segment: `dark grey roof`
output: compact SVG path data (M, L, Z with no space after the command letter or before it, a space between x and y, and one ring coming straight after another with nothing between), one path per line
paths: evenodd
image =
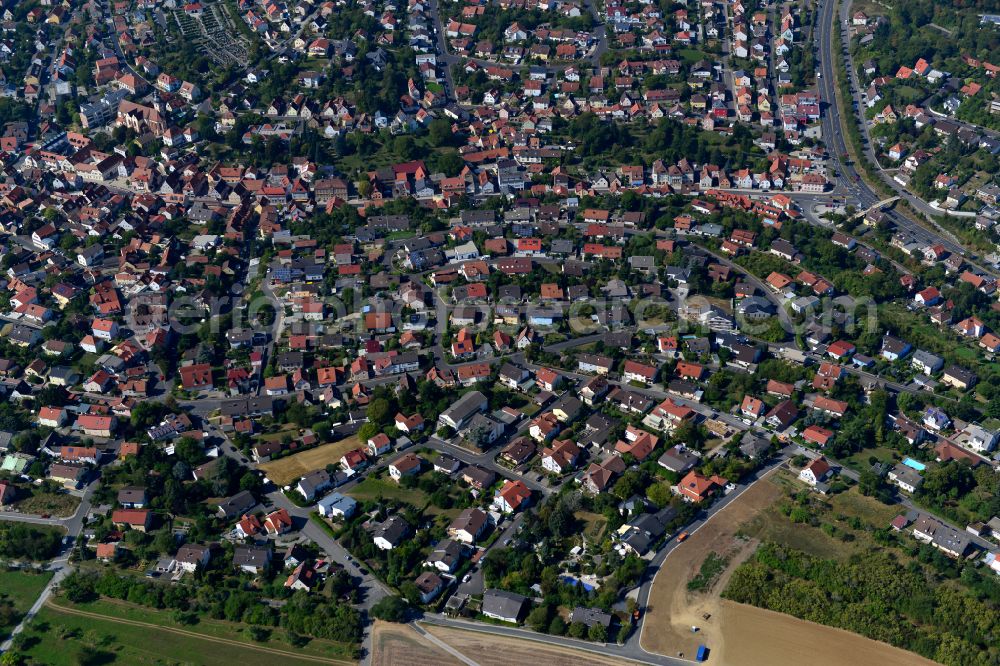
M247 566L251 566L259 568L266 566L270 561L271 557L271 550L270 546L236 546L234 550L234 556L233 561L234 565L240 567Z
M219 504L219 513L228 519L240 516L254 508L258 502L249 491L242 491L231 497L223 500Z
M400 515L393 515L378 527L375 533L375 537L381 537L386 541L394 546L402 542L410 532L410 526Z
M577 607L572 611L571 618L571 622L581 622L589 627L598 624L606 628L610 626L612 620L612 616L598 608Z
M484 614L505 619L510 619L515 620L519 618L526 602L527 598L518 594L501 590L490 589L485 591L482 604L482 611Z
M971 384L976 380L976 376L974 372L953 364L951 364L944 369L944 375L949 376L966 384Z
M687 470L694 466L699 460L699 457L689 450L675 446L665 452L658 460L658 464L666 469L679 473Z

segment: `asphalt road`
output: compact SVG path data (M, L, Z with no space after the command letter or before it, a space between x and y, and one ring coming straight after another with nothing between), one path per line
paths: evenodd
M843 21L850 16L851 0L844 0L841 5L840 14L836 13L837 0L819 0L816 43L818 47L817 60L822 75L817 82L824 109L821 121L823 137L831 154L831 159L840 171L839 182L861 210L884 200L881 195L871 190L853 164L841 161L840 157L847 154L846 141L841 132L840 110L837 106L835 93L836 81L833 29L844 30L843 45L849 45ZM927 244L941 244L950 252L959 254L968 259L972 254L947 234L932 230L896 210L889 210L887 215L896 228L910 236L917 242ZM849 48L844 48L844 60L851 75L854 94L859 106L858 115L863 114L859 97L860 91L851 64ZM882 179L908 200L914 198L887 175L881 172ZM871 142L867 141L866 155L875 164L871 150ZM918 209L928 206L918 199L919 203L909 202ZM983 272L996 275L994 271L976 265ZM845 109L844 113L855 113Z
M863 88L849 48L843 55L852 90L852 102L858 106L853 120L857 122L861 130L866 158L877 167L881 179L912 206L925 215L932 217L947 214L942 210L935 208L897 182L891 174L881 168L874 150L874 144L871 139L869 124L864 115L865 103L861 96ZM852 0L843 0L836 24L841 31L842 40L845 45L850 43L849 27L846 23L851 15ZM949 250L954 252L963 247L958 239L935 223L931 222L938 231L941 238L954 242L955 250L949 246ZM949 117L950 121L980 133L995 134L984 129ZM932 112L928 106L928 111Z

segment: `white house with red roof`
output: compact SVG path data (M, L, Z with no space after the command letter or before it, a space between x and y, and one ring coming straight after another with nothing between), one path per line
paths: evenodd
M368 439L367 443L368 453L372 456L376 456L384 454L391 450L391 439L384 433L379 433Z
M279 509L267 515L264 521L264 527L268 535L274 536L286 533L291 530L293 525L291 517L286 509Z
M831 475L832 467L822 456L809 462L799 473L799 479L811 486L815 486L823 481Z
M528 506L531 501L531 491L521 480L507 480L497 493L495 500L495 505L505 513L513 513Z
M350 476L368 466L368 458L364 451L360 448L349 451L342 456L339 463Z
M626 381L633 381L645 384L650 384L654 383L658 374L658 368L654 366L626 359L623 370L623 379Z
M552 446L544 449L542 455L542 465L545 470L553 473L560 474L575 467L581 453L581 449L570 439L554 441Z

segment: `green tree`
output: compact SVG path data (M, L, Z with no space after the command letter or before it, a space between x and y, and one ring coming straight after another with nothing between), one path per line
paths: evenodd
M388 399L384 398L375 398L369 405L366 414L369 423L373 423L379 426L383 426L389 424L395 416L395 412L392 405Z
M589 627L588 634L589 639L596 642L606 642L608 635L608 629L603 625L599 623L595 623Z
M388 596L381 599L372 607L371 612L372 616L382 620L399 623L405 622L409 611L409 606L404 598L397 596Z
M182 437L175 445L175 456L180 460L190 465L196 465L200 462L204 455L204 450L201 444L193 438L189 437Z
M534 630L538 632L544 632L549 627L550 621L550 608L546 603L533 608L526 618L527 624Z
M662 482L652 484L647 490L646 494L648 499L659 507L664 507L668 505L672 498L672 493L669 484Z
M447 119L439 118L431 122L428 129L428 136L433 147L442 147L452 145L454 141L451 124Z

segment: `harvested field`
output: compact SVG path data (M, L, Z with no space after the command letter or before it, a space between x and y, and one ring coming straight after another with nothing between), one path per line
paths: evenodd
M624 664L635 664L636 662L608 657L595 653L558 646L537 641L488 634L477 631L438 626L430 624L422 624L424 629L482 666L509 666L513 664L543 664L547 666L618 666Z
M371 660L372 666L395 666L399 664L406 664L414 666L461 666L460 661L425 638L421 637L411 626L379 621L375 621L372 638L373 651Z
M935 663L913 653L839 629L816 624L787 615L721 599L719 621L725 628L725 638L722 649L713 653L713 662L735 666L798 666L802 664L813 666L852 666L860 664L878 664L882 666L934 666Z
M324 468L330 464L336 464L345 453L360 446L360 442L355 435L331 444L326 444L259 465L259 469L263 470L274 483L282 486L290 484L305 474L315 470Z

